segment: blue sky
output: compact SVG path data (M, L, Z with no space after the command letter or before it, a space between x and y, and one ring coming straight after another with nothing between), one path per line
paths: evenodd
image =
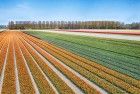
M33 21L44 21L42 20L48 21L52 20L53 21L61 20L70 21L77 20L81 21L94 20L110 20L119 21L127 23L136 22L140 22L140 0L0 0L0 24L7 24L9 20L20 21L28 20Z

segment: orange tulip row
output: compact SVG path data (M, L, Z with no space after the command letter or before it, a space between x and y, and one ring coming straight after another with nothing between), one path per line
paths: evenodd
M59 59L65 64L78 72L90 80L94 82L100 86L104 88L109 92L114 93L118 92L123 93L123 92L124 91L119 88L113 85L109 82L108 82L103 79L99 77L95 74L92 73L86 69L85 69L71 61L72 60L68 60L68 58L64 58L63 56L60 56L65 54L61 53L61 55L56 53L53 51L51 51L47 50L47 51Z
M45 77L47 77L59 93L68 94L66 93L72 94L74 93L72 89L55 73L51 67L47 65L43 59L32 49L32 47L48 60L50 64L51 64L62 73L78 87L85 93L91 94L94 93L100 93L100 92L83 80L81 79L77 76L71 71L67 68L63 66L63 64L70 67L72 69L82 75L82 76L87 78L87 79L101 87L110 93L130 93L139 94L140 92L140 82L137 80L133 78L110 69L99 64L81 57L72 53L71 53L64 49L58 47L51 44L30 36L23 33L16 32L17 37L15 39L12 34L6 32L0 34L0 77L1 75L1 71L2 71L6 55L8 46L9 44L9 52L8 50L6 65L4 74L4 78L2 88L2 93L16 93L16 80L14 64L14 50L12 49L15 49L16 62L17 65L18 75L21 93L35 93L35 89L32 87L34 87L26 67L25 64L26 62L27 64L38 88L40 93L49 93L54 94L55 92L48 81L47 81ZM57 61L54 57L58 58L61 61ZM30 46L25 42L27 42L32 46ZM25 63L24 59L25 57L26 61ZM45 76L43 74L44 72Z
M62 52L66 55L68 55L76 59L84 62L84 63L93 67L101 70L104 71L104 72L109 74L117 78L122 80L127 83L131 84L136 87L139 88L140 88L140 82L137 80L133 78L126 75L120 73L116 71L110 69L97 63L93 62L89 60L79 56L69 52L65 50L52 45L46 43L44 44L48 44L45 46L49 47L50 45L51 48L55 48L54 49Z
M95 75L84 69L81 69L81 67L75 64L75 65L72 64L74 63L66 60L68 59L64 58L63 59L63 55L62 57L59 53L59 55L57 55L57 59L58 58L62 61L67 65L69 66L81 74L86 77L90 80L95 82L99 85L104 88L109 92L114 93L119 92L120 93L124 93L124 91L115 86L103 79L102 79ZM43 47L45 46L39 44L37 44L41 46L39 47L42 47L47 51L55 56L56 56L56 52L55 54L54 51L46 50L47 49ZM35 41L33 40L32 38L31 41L34 41L35 44ZM37 43L37 40L36 42Z
M40 93L44 93L45 94L47 92L51 93L49 94L54 94L54 91L47 81L44 76L41 72L37 66L35 61L33 59L31 55L25 47L21 42L21 41L18 40L19 45L23 54L23 55L25 58L27 62L27 64L31 72L36 83Z
M84 62L86 64L98 69L104 71L104 72L113 76L124 81L125 82L131 84L136 87L140 88L140 82L134 78L128 76L120 73L116 71L110 69L97 63L96 63L84 58L74 54L62 49L52 45L50 46L55 48L55 49L60 51L72 57Z
M74 62L78 64L78 65L81 64L80 66L84 67L87 70L99 76L104 78L105 79L109 81L113 84L115 84L115 85L120 87L129 92L134 93L138 93L140 92L139 89L139 85L140 85L138 81L130 77L117 72L109 69L98 64L94 62L92 62L86 59L80 57L64 50L49 44L45 42L45 43L41 41L40 42L39 40L38 45L41 44L42 46L42 48L43 46L45 50L50 51L50 53L53 53L53 55L57 53L57 57L62 58L62 60L66 58L69 59L69 60L66 60L64 61L67 62L69 61L69 63L71 59L72 62L67 64L69 64L69 66L73 66L71 65L70 64ZM33 38L28 36L28 37L30 40L35 42L36 43L37 43L36 39ZM120 76L123 77L123 78L120 78ZM123 79L125 78L129 78L127 79ZM74 66L76 66L75 64ZM60 56L61 55L63 56Z
M3 37L4 38L5 35L6 37L6 33L4 32L0 32L0 39L1 41Z
M54 49L56 49L63 52L64 53L69 55L73 57L78 59L79 60L83 61L84 63L96 68L101 70L104 71L104 72L109 74L119 79L120 79L125 82L131 84L136 87L139 88L140 88L140 82L136 79L126 75L120 73L116 71L110 69L97 63L93 62L89 60L79 56L69 52L65 50L61 49L57 47L57 48L54 46L51 46L56 48Z
M3 38L0 43L0 77L1 75L3 66L6 54L7 50L6 48L8 44L7 40L9 40L7 38Z
M45 61L42 60L41 57L40 57L34 52L32 48L28 46L29 45L25 43L23 39L20 40L24 43L24 44L28 50L32 55L34 57L38 64L41 68L43 71L48 77L52 83L57 89L59 92L59 93L66 94L74 94L73 90L57 75L45 62ZM38 49L37 51L39 51Z
M122 88L123 89L129 92L137 94L140 93L140 89L136 87L121 80L111 75L110 75L107 73L97 68L93 67L90 65L86 63L83 63L80 59L78 60L74 58L69 55L65 54L58 50L54 49L52 49L52 48L50 45L46 47L50 48L53 52L58 52L59 53L58 56L63 54L63 56L66 56L64 57L70 60L76 64L93 73L94 74L98 75L98 76L103 78L115 85Z
M2 94L16 94L16 85L15 76L14 61L13 45L13 41L12 37L10 36L8 36L12 38L10 38L9 48L7 49L9 49L6 63L4 75L4 78L2 86L2 92L1 90Z
M89 94L93 94L94 93L99 94L99 91L98 91L94 88L89 85L81 79L75 75L70 71L66 68L59 64L58 61L55 60L50 56L43 51L42 51L37 47L34 46L36 49L38 51L51 63L56 67L64 74L72 81L80 88L83 89L81 90Z
M23 58L22 55L22 53L21 53L17 42L15 38L15 41L14 46L15 50L16 60L18 73L20 88L20 92L23 94L35 94L35 90L34 90L32 82L26 67L25 64L26 63Z

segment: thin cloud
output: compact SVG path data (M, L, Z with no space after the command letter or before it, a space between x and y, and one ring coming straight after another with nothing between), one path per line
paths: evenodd
M35 18L33 18L35 14L35 11L28 5L30 4L24 3L19 3L21 4L13 5L12 9L11 7L7 8L2 8L0 9L0 13L4 14L5 15L0 15L0 19L1 23L7 24L7 22L11 20L16 20L14 21L19 20L30 20Z
M32 8L28 5L30 4L24 3L19 3L21 4L17 4L15 8L18 9L22 9L27 10Z

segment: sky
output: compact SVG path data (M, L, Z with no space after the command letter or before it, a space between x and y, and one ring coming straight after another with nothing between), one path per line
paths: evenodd
M67 21L100 21L104 20L103 21L109 20L125 22L125 23L140 22L140 0L0 0L0 24L8 24L8 22L12 20L13 21L62 21L60 20Z

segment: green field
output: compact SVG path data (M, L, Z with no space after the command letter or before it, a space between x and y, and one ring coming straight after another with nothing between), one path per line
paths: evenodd
M25 33L28 33L35 36L47 41L58 46L66 49L70 51L83 57L87 58L100 64L109 68L117 71L130 76L137 79L140 79L140 41L134 41L122 40L112 39L98 38L85 36L69 35L52 33L42 32L37 32L29 31Z

